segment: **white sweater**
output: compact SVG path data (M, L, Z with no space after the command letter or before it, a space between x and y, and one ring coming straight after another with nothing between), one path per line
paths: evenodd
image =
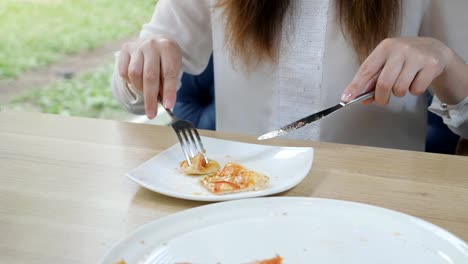
M344 38L336 19L334 1L322 0L300 0L293 2L298 5L294 22L285 21L278 65L262 65L247 74L240 66L234 67L224 44L224 27L219 11L211 8L214 0L159 0L151 21L142 28L141 36L162 35L178 41L183 53L183 71L193 74L201 73L205 68L212 52L214 61L217 130L238 133L258 135L327 107L337 104L344 89L353 77L359 66L355 53L350 45ZM388 106L382 107L373 104L366 106L358 104L290 134L294 138L424 151L427 108L425 96L415 97L409 94L402 98L392 97ZM401 36L428 36L438 38L459 54L464 60L468 62L468 29L464 12L468 9L468 0L439 1L435 0L404 0L404 10ZM468 98L456 106L442 108L436 97L429 110L443 117L446 124L455 132L468 138ZM113 90L116 97L127 110L137 114L144 114L143 95L125 84L116 71L113 78Z

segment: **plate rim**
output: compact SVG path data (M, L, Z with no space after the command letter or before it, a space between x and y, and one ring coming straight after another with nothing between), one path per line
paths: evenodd
M305 147L300 147L278 146L266 145L230 140L221 139L212 137L201 136L202 140L206 138L234 143L240 143L250 145L291 149L305 149L311 152L312 157L306 164L307 172L304 176L298 177L296 181L291 182L290 184L284 185L276 189L266 189L255 191L235 193L234 194L216 195L200 195L184 194L174 195L173 192L169 192L162 188L161 189L150 185L140 180L136 177L132 177L130 173L141 167L167 152L178 145L180 143L175 143L155 156L129 171L125 174L127 178L139 185L151 191L167 196L180 199L205 202L217 202L252 198L268 196L284 192L293 188L302 182L308 175L313 167L313 165L315 158L315 150L313 146Z
M286 196L279 196L275 197L261 197L245 199L234 200L218 203L212 203L194 207L166 215L146 223L129 232L122 238L113 244L101 259L100 264L104 264L111 263L111 257L117 252L121 252L120 248L130 243L132 239L139 237L143 234L150 232L162 222L176 222L173 220L183 219L187 219L190 215L195 214L203 213L203 211L214 211L217 207L226 208L235 207L243 204L260 203L274 204L275 201L294 203L307 203L311 204L314 202L328 202L360 207L367 208L370 210L385 212L392 216L396 216L407 219L419 226L437 231L439 237L446 237L447 239L454 240L462 246L468 249L468 243L456 235L443 228L424 219L401 212L391 209L361 202L330 198L314 197Z

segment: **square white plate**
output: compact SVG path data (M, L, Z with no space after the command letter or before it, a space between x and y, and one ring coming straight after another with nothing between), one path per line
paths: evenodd
M207 150L208 157L219 162L220 166L224 166L227 162L236 162L248 168L268 176L270 180L266 189L255 191L241 192L232 194L216 195L212 194L199 184L199 176L188 176L181 173L178 165L184 158L183 153L179 144L174 145L133 170L127 173L128 177L141 186L153 191L166 195L178 198L201 201L222 201L255 197L271 195L285 191L297 185L306 177L312 166L314 154L313 147L281 147L252 144L202 137L203 144Z

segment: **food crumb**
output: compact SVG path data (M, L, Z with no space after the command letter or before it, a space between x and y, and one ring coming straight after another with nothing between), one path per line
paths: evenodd
M305 252L308 250L305 248L302 250Z
M124 261L126 260L124 260L123 259L119 261L114 264L128 264Z
M283 216L287 216L287 212L283 212L282 214Z
M402 235L398 232L394 232L394 236L399 236Z
M144 244L145 242L146 241L142 240L141 239L140 244Z
M193 192L193 195L202 195L202 193L198 192Z
M225 155L224 158L227 159L232 159L232 156L228 155Z
M283 262L283 258L281 256L277 255L275 256L277 257L270 259L262 260L253 262L252 264L282 264Z

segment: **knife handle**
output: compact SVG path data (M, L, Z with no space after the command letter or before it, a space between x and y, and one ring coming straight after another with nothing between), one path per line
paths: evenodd
M340 103L343 107L346 106L359 102L369 99L374 97L375 93L375 91L371 91L360 95L351 101L347 103L343 102L340 102Z

